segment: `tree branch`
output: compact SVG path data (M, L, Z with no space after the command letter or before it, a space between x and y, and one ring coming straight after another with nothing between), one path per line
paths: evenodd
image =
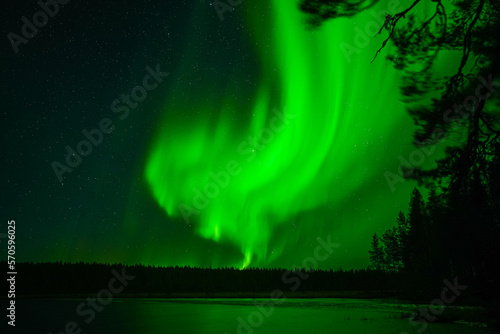
M377 56L380 52L385 46L392 36L395 29L397 23L400 19L405 17L405 15L417 5L421 0L416 0L412 5L402 12L395 14L391 21L392 28L390 34L382 44L382 45L377 51L373 59L370 63L373 63Z

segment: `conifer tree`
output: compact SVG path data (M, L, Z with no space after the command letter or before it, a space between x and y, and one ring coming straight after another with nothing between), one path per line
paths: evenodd
M385 269L385 257L384 250L380 242L380 240L376 233L372 236L371 250L369 251L371 264L372 269L379 271Z

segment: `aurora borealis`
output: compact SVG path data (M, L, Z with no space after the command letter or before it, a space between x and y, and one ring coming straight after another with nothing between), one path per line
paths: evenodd
M397 172L402 157L412 151L413 122L399 99L399 76L384 57L391 48L386 48L374 63L370 63L383 38L370 36L357 51L346 56L345 45L357 45L359 33L378 23L371 10L351 19L338 19L313 32L305 29L304 18L292 0L244 1L231 12L226 12L222 22L210 2L163 4L141 1L120 9L107 4L96 6L71 2L16 55L6 38L3 45L2 121L5 190L1 205L3 230L7 219L17 220L20 261L73 261L138 263L159 265L292 267L312 253L317 239L329 236L341 246L320 268L358 268L367 266L370 236L393 225L399 210L405 211L414 182L399 183L392 192L384 176L385 171ZM51 167L52 160L64 160L65 145L75 146L83 138L82 130L92 128L107 116L114 121L115 130L60 184ZM140 83L147 67L158 65L171 74L122 122L110 109L111 102ZM3 25L5 31L19 30L21 16L35 11L34 5L20 4L8 9L14 13ZM196 206L192 198L201 192L207 205ZM384 2L372 9L377 14L388 9ZM76 18L87 18L82 26Z

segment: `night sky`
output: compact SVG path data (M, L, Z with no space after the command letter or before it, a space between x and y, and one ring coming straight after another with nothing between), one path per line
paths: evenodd
M0 233L6 233L6 220L15 219L17 261L81 261L157 265L292 267L312 255L319 238L339 244L329 259L319 264L320 268L366 268L371 236L392 227L400 209L406 212L413 181L397 182L391 190L384 172L398 173L399 155L407 159L415 148L412 143L413 122L400 99L400 76L384 57L392 50L388 46L371 65L370 61L388 32L374 38L370 31L366 45L346 57L346 45L355 46L357 31L381 26L368 11L351 19L338 19L313 32L305 30L304 19L293 0L245 1L223 14L223 21L210 1L120 1L118 4L69 1L15 53L7 35L11 32L22 36L23 15L33 22L33 16L41 7L35 3L2 2L1 84L2 186ZM79 143L88 139L82 131L94 134L95 146L80 145L82 159L68 155L66 147L77 152ZM208 188L209 198L199 200L197 209L192 197ZM384 11L388 7L384 0L373 11ZM427 158L426 164L439 157L437 153ZM67 165L66 155L74 167Z

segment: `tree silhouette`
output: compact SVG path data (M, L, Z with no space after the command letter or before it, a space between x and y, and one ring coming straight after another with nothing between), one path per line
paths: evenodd
M430 265L432 257L430 239L431 231L424 201L422 196L418 189L414 188L410 200L408 219L409 230L408 233L408 252L407 267L408 271L425 276L429 275L431 272L431 265Z
M397 233L399 249L398 252L398 259L400 262L400 269L404 269L407 265L407 259L409 258L408 249L408 239L409 227L408 222L403 212L400 211L396 220L397 224Z
M403 84L401 88L408 110L418 127L415 133L415 145L420 146L432 145L445 140L448 147L445 157L437 162L436 166L427 170L416 168L410 176L426 186L435 181L444 187L451 185L461 189L461 183L475 175L480 178L481 161L490 160L494 153L494 148L500 137L500 118L496 77L498 73L498 54L500 54L500 42L498 32L500 28L500 0L486 0L456 1L451 8L444 6L441 0L416 0L407 8L389 18L390 22L383 25L390 27L389 33L374 57L384 48L390 39L396 47L396 52L387 57L397 69L403 71ZM361 1L343 0L335 1L301 0L300 9L307 15L307 21L310 28L317 29L327 20L345 16L352 16L377 3L378 1ZM452 75L437 75L436 62L440 55L452 57L451 51L460 52L461 57L457 62L457 68ZM423 2L436 7L434 12L423 18L417 15L416 7Z
M400 248L398 231L395 225L392 229L385 231L381 239L384 245L385 255L385 260L386 270L391 271L398 271L402 268L402 263L400 257Z
M385 256L383 247L380 242L380 240L376 233L375 233L372 238L371 249L369 252L370 256L370 261L374 270L381 270L385 269Z
M317 28L325 21L329 19L341 17L348 17L356 15L356 14L373 6L379 1L375 0L343 1L319 0L310 0L300 2L300 8L303 12L308 14L307 23L312 28Z
M407 8L386 18L375 38L385 38L374 56L374 61L390 40L396 48L386 58L394 67L402 72L402 95L408 111L417 127L414 136L414 144L419 148L443 143L445 155L433 164L414 166L410 177L429 190L429 198L426 204L417 189L412 192L407 222L398 225L404 271L421 284L428 278L446 275L457 276L483 287L482 297L499 296L500 268L497 264L500 253L500 120L499 86L500 36L500 0L459 0L445 5L442 0L414 0ZM300 7L307 16L308 28L319 29L324 21L344 16L353 16L374 5L379 1L347 0L330 1L301 0ZM388 259L394 256L393 230L382 237ZM425 4L432 9L429 14L419 9ZM444 58L450 65L447 69L439 64Z

